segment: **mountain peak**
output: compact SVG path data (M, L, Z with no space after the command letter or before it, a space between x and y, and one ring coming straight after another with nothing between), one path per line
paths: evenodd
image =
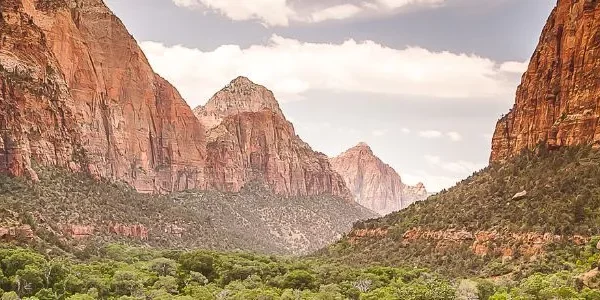
M219 125L222 119L229 116L245 112L259 112L267 110L272 112L284 119L285 118L274 95L270 90L263 86L255 83L248 78L243 76L238 76L217 93L208 101L206 105L195 108L194 113L204 126L205 124L207 131Z
M365 151L373 155L373 152L371 148L368 144L364 142L361 142L357 144L357 145L347 151Z
M239 76L237 77L231 81L229 85L247 86L248 85L258 85L252 81L248 78L243 76Z
M342 177L354 196L358 203L382 215L405 208L412 203L426 198L426 190L422 184L415 187L405 185L402 181L400 176L392 167L385 163L375 155L369 145L364 142L360 143L346 151L337 157L330 159L332 166Z

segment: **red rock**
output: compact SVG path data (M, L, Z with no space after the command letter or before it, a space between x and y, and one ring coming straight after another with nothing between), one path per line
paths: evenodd
M540 143L546 143L550 148L574 145L592 145L600 148L600 107L599 103L600 85L600 2L585 0L559 0L556 7L551 14L543 31L538 45L532 57L527 71L522 78L522 82L517 91L516 102L510 112L498 121L492 142L491 161L501 161L518 154L524 149L533 150Z
M421 183L413 187L403 183L398 173L391 167L383 162L376 156L368 145L364 143L361 143L356 146L348 150L337 157L330 160L334 170L341 174L346 184L354 196L357 202L363 206L383 215L405 208L416 201L424 200L427 196L427 192L423 184Z
M292 124L286 120L272 93L265 88L255 84L246 78L242 77L236 79L210 99L206 105L195 109L195 113L202 122L207 122L206 127L210 129L207 134L206 188L235 192L240 190L246 183L256 180L266 182L273 192L286 196L299 196L329 194L351 200L352 197L340 175L334 171L325 155L314 151L296 135Z
M21 225L20 226L6 227L0 227L0 241L10 242L12 241L33 240L34 236L34 233L30 225Z
M70 225L64 226L63 231L69 236L76 239L82 239L87 238L94 235L95 230L95 226L85 225L76 225L72 224Z
M117 223L109 226L109 232L123 237L127 237L134 238L142 240L148 240L148 229L143 225L139 224L133 225L129 225L121 224Z
M140 192L167 192L197 187L203 181L204 143L204 130L187 105L173 87L153 72L140 48L117 17L113 15L101 0L81 0L68 5L61 1L8 0L0 2L2 13L2 41L0 45L0 62L5 68L23 70L30 75L17 77L6 72L0 73L0 130L2 138L0 145L0 171L18 175L28 174L35 179L30 160L34 159L40 163L90 171L96 176L128 182Z

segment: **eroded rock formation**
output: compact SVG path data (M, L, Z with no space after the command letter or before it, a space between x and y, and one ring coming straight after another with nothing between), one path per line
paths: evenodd
M59 165L77 171L83 170L98 176L127 182L142 192L166 192L196 187L203 181L204 143L204 130L187 105L172 86L153 72L140 48L117 17L113 15L101 0L79 0L75 1L51 0L9 0L1 2L0 83L0 171L37 178L31 167L31 160L44 164Z
M356 146L348 150L337 157L331 159L332 166L342 177L358 203L382 215L384 215L404 208L416 201L424 200L428 195L424 185L420 183L416 186L409 186L403 183L400 176L393 168L386 164L374 154L370 147L366 143L361 143Z
M206 106L195 108L195 113L202 122L206 122L207 138L206 188L227 191L238 191L247 183L254 180L264 181L276 194L288 196L298 196L330 194L349 200L353 198L340 175L333 170L326 155L313 151L309 145L301 140L296 134L292 124L286 120L271 91L240 76L207 102Z
M546 143L550 148L582 144L600 147L600 61L600 2L587 0L559 0L556 7L551 14L543 31L538 45L532 57L527 71L522 78L522 82L517 91L516 102L512 110L498 121L492 143L491 161L501 161L520 153L524 149L533 150L539 143Z

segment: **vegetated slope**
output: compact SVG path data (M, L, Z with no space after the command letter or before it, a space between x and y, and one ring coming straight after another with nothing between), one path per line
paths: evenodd
M447 274L488 276L537 271L549 271L572 267L564 261L575 262L570 260L593 235L600 235L600 152L584 146L559 149L550 153L543 147L538 148L538 153L525 153L503 164L493 164L451 188L401 211L382 218L357 223L352 232L341 241L324 251L336 259L354 263L369 263L425 266Z
M376 215L357 204L333 197L323 196L284 198L274 195L258 183L251 183L239 193L192 191L156 196L137 193L126 185L97 181L83 174L74 174L59 169L39 168L40 182L33 184L25 180L0 175L0 241L21 239L27 242L37 241L42 244L58 245L67 250L83 249L87 245L119 240L164 247L193 247L224 250L240 249L270 253L299 254L322 247L338 238L349 229L355 220L374 217Z

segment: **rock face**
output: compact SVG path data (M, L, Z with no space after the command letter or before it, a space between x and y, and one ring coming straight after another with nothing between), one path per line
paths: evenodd
M264 181L277 194L287 196L300 196L328 194L351 200L351 195L340 175L334 171L325 155L314 151L296 135L292 124L286 120L271 91L240 76L210 99L206 105L195 109L195 115L208 127L207 138L206 189L213 189L237 192L247 183L254 180Z
M337 157L331 159L332 166L343 178L358 203L382 215L400 210L417 201L424 200L428 195L424 185L420 183L416 186L408 186L403 183L400 176L393 168L386 164L376 157L370 147L366 143L361 143L356 146L348 150Z
M527 72L523 75L522 82L517 91L516 102L512 110L498 121L492 143L491 161L501 161L520 153L524 149L534 149L539 143L545 143L551 148L582 144L600 147L600 58L600 2L587 0L559 0L542 33L539 44L532 57Z
M31 160L44 164L59 165L77 171L86 171L100 177L125 181L141 192L167 192L197 187L203 181L204 145L204 130L187 105L172 86L153 72L144 55L118 18L113 15L101 0L80 0L74 1L54 0L8 0L0 2L1 16L0 25L0 91L0 171L18 175L28 175L35 180L36 175L31 166Z

